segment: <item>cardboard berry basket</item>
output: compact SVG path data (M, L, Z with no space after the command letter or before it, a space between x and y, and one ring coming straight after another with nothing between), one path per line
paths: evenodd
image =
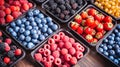
M112 17L112 22L114 26L113 26L112 30L108 31L107 32L100 40L99 39L97 43L93 44L89 42L81 35L77 33L78 32L74 30L70 27L71 21L75 20L73 18L68 24L68 26L71 31L72 32L85 41L86 44L87 42L88 46L95 46L100 43L98 42L101 40L106 36L111 33L111 32L117 24L116 19L115 19ZM110 15L102 11L97 7L93 5L87 5L87 7L86 7L77 14L80 14L84 11L90 8L93 8L105 16L110 16L111 17ZM84 27L85 27L85 26L84 25Z
M21 55L18 57L16 57L16 60L13 60L12 63L8 64L7 67L12 67L18 62L24 58L26 54L24 50L17 44L19 43L17 43L13 40L11 38L12 42L10 45L11 46L15 46L20 49L22 50L22 55ZM7 35L1 28L0 30L2 33L3 40L5 38L10 38L9 35ZM2 55L1 54L1 56L2 56ZM3 59L3 58L2 57L2 59Z
M101 8L96 5L95 5L95 1L97 0L93 0L89 1L92 2L90 3L101 9L103 11L108 14L110 14L110 16L114 17L116 20L120 20L120 17L115 17L115 16L107 12ZM109 7L109 9L110 9L110 8ZM114 7L114 9L115 9L115 8Z
M35 45L33 48L28 48L23 45L21 44L23 43L21 43L14 37L9 33L11 32L8 32L8 27L9 29L10 25L11 24L7 25L6 30L5 30L7 34L11 36L11 38L17 42L26 50L30 51L34 49L39 46L42 42L48 38L49 38L49 36L53 34L55 31L53 31L53 33L48 35L43 41L40 41L36 44ZM52 22L56 24L58 27L59 30L60 26L57 22L52 19ZM46 17L50 17L42 11L38 9L41 13ZM25 18L26 18L27 14L26 14L20 18L18 19ZM31 11L35 10L36 9L37 9L37 8L33 9ZM40 28L39 30L41 30ZM30 37L32 37L31 35Z
M98 54L102 55L100 56L103 57L115 65L117 66L115 67L120 67L120 63L119 63L118 64L114 62L114 60L119 58L118 55L115 50L117 49L113 48L115 47L116 43L115 39L114 42L114 44L110 44L111 47L112 45L112 48L110 48L112 49L108 48L108 44L109 46L108 42L106 42L107 43L106 45L102 45L105 43L104 40L107 39L109 42L108 38L110 36L112 36L110 35L114 33L114 30L118 27L116 26L112 32L113 33L110 34L107 36L104 37L103 40L101 40L99 44L96 46L96 52L97 50ZM107 50L108 56L106 54L105 56L104 49L102 53L100 50L101 47L103 50L104 46L107 46ZM115 55L110 55L109 50L113 50L115 51ZM115 59L110 59L110 56L113 56L114 58ZM117 36L115 34L115 37L114 38ZM118 49L119 49L119 48L118 47ZM115 56L116 56L116 57L115 58ZM118 61L119 62L119 59Z
M33 7L29 9L29 10L24 12L19 16L15 19L12 19L14 20L9 23L8 23L1 25L0 23L0 26L6 27L7 25L14 21L18 19L24 15L29 11L35 8L36 6L36 4L31 0L29 0L27 1L33 4Z
M87 1L85 0L81 0L83 1L82 5L79 5L77 6L81 8L77 9L76 9L74 14L70 14L70 17L67 19L62 19L59 17L57 17L59 16L54 14L56 13L53 13L50 9L49 11L46 7L45 9L45 5L49 5L48 4L50 0L46 1L42 6L43 10L44 8L46 12L52 16L57 20L61 22L59 23L67 23L67 22L71 20L69 19L71 19L81 10L87 5ZM70 10L74 9L72 8L68 9ZM62 13L62 10L61 11ZM64 18L65 18L65 17L64 16Z
M77 63L89 53L89 48L82 43L81 41L76 38L68 31L64 29L61 29L59 30L53 34L53 35L48 38L50 38L55 34L59 34L57 33L62 32L67 36L71 37L76 40L74 41L77 42L81 44L85 49L85 51L83 53L83 57L77 61ZM39 64L40 66L45 67L42 63L37 61L36 59L35 61L34 55L38 50L38 49L43 47L45 43L46 44L48 41L48 39L37 48L33 51L31 52L31 56L33 60ZM74 65L73 64L73 66L74 66Z

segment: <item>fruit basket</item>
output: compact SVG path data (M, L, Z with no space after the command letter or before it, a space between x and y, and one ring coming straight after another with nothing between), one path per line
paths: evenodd
M16 43L12 40L10 39L8 35L6 35L1 29L0 31L0 66L3 67L12 67L13 66L19 61L25 57L25 53L23 49L20 48L17 44L18 43Z
M111 34L108 35L110 36L108 36L103 39L99 45L97 45L96 49L99 54L106 58L117 66L119 67L120 65L119 60L120 62L120 57L119 59L120 53L120 41L119 43L120 39L120 25L119 23L116 27L116 29L115 27Z
M9 1L5 0L6 1L2 0L0 4L1 5L0 8L0 15L1 13L0 20L0 26L5 26L12 22L13 21L27 13L28 11L36 7L36 5L33 1L29 0L27 0L21 1L23 0L18 1L8 0Z
M54 32L59 29L60 25L59 27L59 24L58 24L51 19L53 18L51 18L45 14L41 11L37 9L32 9L34 10L29 11L26 15L21 18L18 19L7 26L6 31L14 40L20 43L22 47L23 47L27 50L32 50L36 48L41 43L45 40Z
M91 0L91 4L92 3L97 6L102 10L109 14L118 20L120 19L120 11L119 8L120 10L119 6L120 7L119 3L120 4L119 0L112 0L114 1L110 0L106 1L106 0L101 1L97 0Z
M71 19L73 20L69 22L68 26L71 30L72 32L78 35L79 35L80 39L81 38L90 45L92 46L96 46L103 37L104 39L104 36L108 35L113 29L117 23L115 19L110 16L102 11L100 9L93 5L88 5L88 6L78 13L74 18L75 19Z
M50 1L45 2L42 7L43 8L51 15L62 23L66 23L67 22L76 15L79 11L83 9L83 6L84 8L87 4L86 0L76 0L78 1L72 0L48 0ZM62 5L59 5L60 4Z
M71 33L66 30L62 29L60 29L60 30L56 32L48 39L41 45L31 53L32 58L36 61L43 67L47 66L49 64L56 64L54 65L53 66L53 67L57 65L59 66L61 65L65 66L67 65L69 66L67 67L72 66L78 62L76 61L78 61L84 57L89 51L88 47L87 47L80 41L74 37ZM45 51L49 50L48 53ZM50 53L52 53L52 55L49 55ZM51 61L53 63L48 63ZM73 56L74 56L75 54L75 57L70 57ZM54 59L55 56L57 59ZM47 54L48 55L50 56L47 57ZM63 38L63 42L62 40ZM69 55L68 53L69 51ZM77 60L76 58L77 56ZM42 59L43 57L43 61ZM67 41L68 40L70 41ZM55 43L57 44L54 44ZM70 50L67 50L68 49Z

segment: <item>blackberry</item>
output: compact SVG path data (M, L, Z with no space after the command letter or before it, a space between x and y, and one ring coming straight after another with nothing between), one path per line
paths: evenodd
M18 48L16 46L12 45L11 48L11 50L16 50Z
M83 4L83 0L77 0L77 2L80 6L81 5Z
M72 7L74 10L77 9L78 5L77 3L74 3L73 2Z
M61 9L59 8L57 8L56 11L57 13L61 13Z
M68 0L70 1L70 5L71 4L75 3L75 0Z
M71 11L65 10L62 12L66 15L68 15L70 12Z
M54 2L54 0L49 0L48 3L50 5L52 5Z
M71 10L71 7L69 3L66 3L65 5L68 10Z
M0 63L0 67L7 67L7 63L6 65L3 61L1 62Z
M0 43L0 53L3 52L4 52L5 46L5 44L4 43Z
M0 37L0 40L3 40L3 37Z
M60 0L59 4L65 4L65 1L64 0Z
M45 8L49 10L50 10L50 7L48 5L44 5Z
M66 20L70 18L70 15L66 15L65 17L65 21Z
M57 8L57 4L55 3L54 2L51 6L52 11L53 10Z
M62 19L66 18L65 17L65 16L62 12L60 15L61 20Z
M60 5L60 9L63 10L67 9L66 8L64 5Z
M70 10L70 12L72 15L75 14L75 10Z
M70 1L69 0L65 0L66 3L70 3Z
M8 57L13 58L14 56L14 52L13 51L9 51L7 54Z

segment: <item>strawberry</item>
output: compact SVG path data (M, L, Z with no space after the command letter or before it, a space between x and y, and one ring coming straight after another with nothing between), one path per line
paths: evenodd
M93 36L89 34L88 33L85 37L86 40L91 43L93 40Z
M102 25L104 25L104 29L108 31L112 29L113 27L113 23L109 22L107 22Z
M77 32L77 33L82 34L83 32L83 27L78 27Z
M101 32L97 32L95 36L95 38L100 39L103 37L103 33Z
M71 22L70 27L74 30L76 30L79 26L79 24L75 22Z
M77 14L74 19L75 21L76 22L80 24L82 21L82 17L78 14Z

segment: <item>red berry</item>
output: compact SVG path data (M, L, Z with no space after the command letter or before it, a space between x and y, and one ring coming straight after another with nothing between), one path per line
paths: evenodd
M65 42L69 41L69 37L67 36L63 36L63 39L61 39Z
M47 62L47 58L45 57L44 56L42 60L43 64L45 62Z
M60 57L60 52L58 51L54 51L52 54L53 57L56 58Z
M5 23L5 19L4 18L0 18L0 25L4 25Z
M9 57L5 57L4 59L4 63L9 64L10 62L10 58Z
M77 33L82 34L83 32L83 27L78 27L77 32Z
M51 44L55 44L55 40L51 38L48 39L48 44L51 45Z
M58 43L59 48L62 48L64 46L64 42L63 41L59 41L59 45Z
M18 11L20 11L20 7L18 6L16 6L16 11L20 12Z
M29 5L27 4L23 4L22 8L27 11L28 9L29 11Z
M68 66L66 67L71 67L70 64L71 63L65 62L64 65Z
M0 2L0 6L4 5L5 1L4 3L4 0L1 0Z
M53 62L54 61L54 57L51 55L49 55L47 59L49 60L47 61Z
M2 31L0 31L0 38L2 35Z
M41 62L42 60L42 55L40 53L36 53L34 56L37 61Z
M76 42L75 41L73 38L69 38L69 42L72 44Z
M51 44L50 46L50 50L53 51L55 51L57 48L57 44Z
M47 67L52 67L52 63L50 61L48 62L47 60L45 63L44 61L44 66Z
M27 4L28 2L28 0L19 0L21 4Z
M74 55L76 52L75 48L71 47L69 50L69 54Z
M78 14L77 14L74 19L75 21L76 22L80 24L82 21L82 17Z
M6 18L6 22L10 23L11 22L13 21L13 16L9 15L7 15Z
M82 45L78 44L75 46L76 51L77 50L83 52L85 49Z
M56 34L52 36L54 37L52 38L56 41L59 41L60 40L60 36Z
M65 36L64 32L59 32L59 34L58 34L60 37L60 39L63 39L63 36Z
M83 53L79 51L77 51L76 54L76 58L79 59L83 57Z
M52 52L48 49L45 49L44 52L44 56L49 56L51 53Z
M44 49L49 49L50 51L50 45L49 44L45 44L44 47Z
M17 11L13 11L15 12L12 12L12 15L15 19L19 17L22 13Z
M72 44L69 42L65 42L64 47L68 49L72 47Z
M28 3L29 7L32 8L33 6L33 4L32 3Z
M77 44L81 44L77 42L75 43L73 43L72 46L75 47L76 47Z
M6 14L5 13L3 10L0 10L0 18L4 18Z
M5 44L5 50L6 52L10 51L10 47L6 42Z
M60 67L67 67L67 65L63 65Z
M11 14L11 12L10 8L7 8L4 10L6 14Z
M20 2L18 1L13 1L13 4L16 6L21 6Z
M44 48L41 48L37 51L42 54L44 53Z
M61 59L60 58L56 58L54 61L55 65L61 65Z
M77 61L76 57L72 57L70 60L70 62L73 66L74 65L78 62Z
M12 42L13 41L9 38L8 37L5 41L6 43L10 45Z
M68 50L66 48L62 48L61 53L63 55L68 54Z
M22 54L22 50L20 49L16 49L15 51L15 55L17 55L18 56Z
M71 61L69 60L73 57L69 54L65 54L64 57L64 59L67 61Z
M10 6L11 11L13 12L17 10L16 7L17 6Z

